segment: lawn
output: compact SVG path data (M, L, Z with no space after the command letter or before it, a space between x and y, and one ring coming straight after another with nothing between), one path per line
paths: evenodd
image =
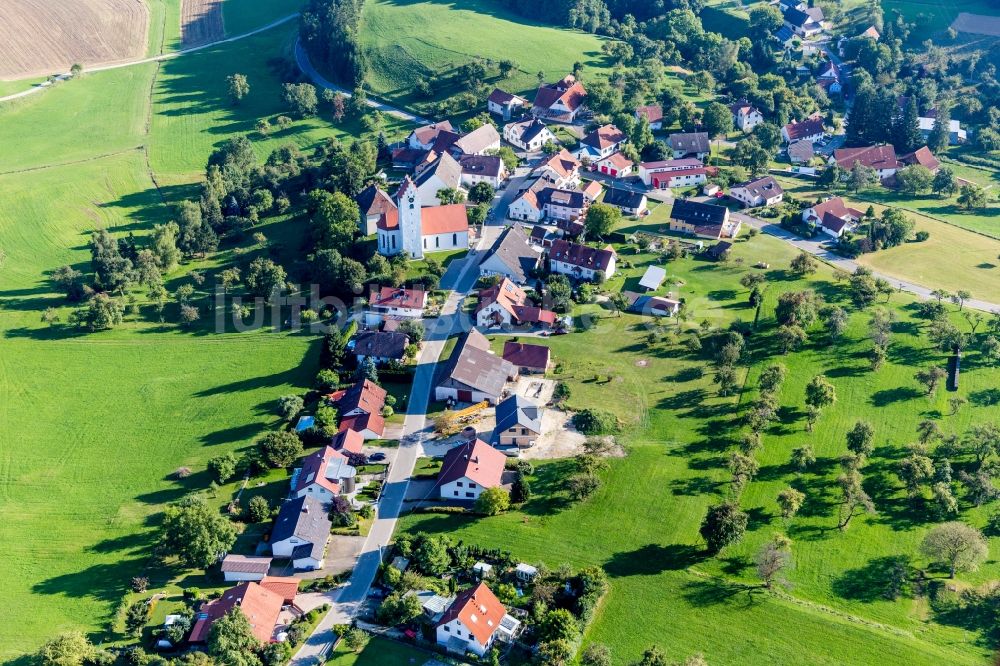
M240 35L298 12L306 2L302 0L225 0L223 7L223 14L226 36Z
M916 28L910 33L909 44L919 44L924 40L942 35L961 12L990 15L997 15L996 7L985 0L955 0L948 2L941 2L937 0L882 0L882 6L887 20L892 20L895 12L901 14L906 21L916 23Z
M487 81L512 92L528 92L539 84L535 74L542 71L547 81L558 80L571 70L574 63L580 61L584 66L584 78L599 76L607 71L609 65L601 52L602 39L583 32L564 30L533 22L510 12L495 0L454 0L446 2L438 0L371 0L365 4L362 22L361 41L367 52L371 67L368 83L373 94L406 105L420 102L413 93L414 81L423 76L439 83L455 69L476 57L493 59L514 58L519 66L509 79ZM438 91L438 98L454 94L457 90Z
M707 363L650 326L651 322L632 315L615 316L592 304L579 309L600 315L591 330L546 341L571 391L570 406L612 409L626 425L622 438L628 457L612 460L599 492L590 499L573 505L559 489L559 480L568 473L567 462L539 464L532 485L535 496L522 510L491 518L419 514L404 517L404 530L449 533L465 542L510 549L517 558L550 566L600 564L610 574L613 586L585 640L610 644L616 664L631 663L654 641L674 660L701 650L712 664L975 664L990 656L989 642L971 629L936 620L924 596L890 601L880 598L878 558L903 554L925 567L916 545L931 523L909 511L894 469L921 418L936 418L946 432L962 433L970 424L1000 418L1000 409L987 398L1000 373L970 359L959 394L971 400L956 416L948 416L945 390L931 401L921 395L912 377L917 368L945 361L919 334L925 322L913 318L906 296L894 296L891 306L897 315L889 361L876 375L867 370L867 314L853 312L845 341L831 348L817 330L803 350L777 359L769 333L752 337L747 389L738 397L718 398ZM723 266L688 258L665 264L674 291L688 300L691 326L705 319L716 326L753 318L738 278L757 260L770 263L763 319L767 327L778 294L808 287L853 311L825 269L806 281L785 271L793 251L773 238L760 236L735 246L733 259ZM765 434L760 473L742 494L742 504L751 516L747 539L707 559L697 529L707 505L729 495L726 455L738 438L741 417L761 366L777 360L790 370L780 397L780 421ZM844 433L860 417L874 423L878 448L866 471L879 515L857 518L846 532L835 529L837 458L845 452ZM795 567L787 574L792 586L788 592L765 594L755 587L753 555L778 530L792 537ZM822 371L836 386L838 402L824 411L813 434L805 431L802 399L804 383ZM790 483L807 491L806 507L789 525L778 517L775 494ZM624 270L606 285L613 291L639 277L654 256L624 248L618 255ZM787 467L790 449L810 442L819 460L813 471L799 477ZM1000 576L996 560L974 573L960 576L975 585ZM987 513L963 500L964 518L981 527ZM1000 540L992 538L994 556Z
M374 637L360 654L355 654L342 645L332 652L326 663L330 666L383 666L388 664L399 665L412 664L418 666L426 662L434 656L430 653L395 641L379 637Z

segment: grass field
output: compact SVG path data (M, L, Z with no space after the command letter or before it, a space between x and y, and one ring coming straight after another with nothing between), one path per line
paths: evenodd
M541 464L532 485L535 496L522 510L491 518L471 519L451 515L409 515L403 520L406 531L450 532L458 540L511 550L517 558L551 566L601 564L612 578L612 588L585 640L610 644L617 664L631 663L654 641L676 660L699 650L714 664L983 664L991 649L975 631L935 621L924 597L885 601L878 597L877 558L905 553L924 565L915 547L928 525L909 513L893 468L921 418L937 418L946 432L963 432L970 424L998 418L1000 410L980 399L1000 377L1000 372L971 361L960 394L972 400L957 416L948 417L944 390L933 401L921 396L911 376L916 368L943 361L918 334L924 323L911 317L907 299L897 295L892 304L898 315L888 364L875 375L867 370L867 315L853 313L846 342L827 348L820 333L802 351L774 359L768 334L756 337L748 387L766 361L777 360L788 367L778 424L765 434L760 473L743 494L743 505L750 515L750 530L744 543L725 550L719 558L705 559L697 529L706 507L729 492L724 456L738 435L740 414L752 391L738 398L718 398L708 369L681 346L647 339L650 330L638 316L605 314L591 331L547 340L560 369L556 376L571 386L570 406L610 409L625 421L626 459L614 459L596 496L572 505L558 489L558 480L567 473L566 462ZM783 270L793 254L788 246L762 235L736 247L734 259L724 267L690 259L667 263L668 280L682 284L668 288L688 300L693 324L705 319L720 327L735 319L753 319L738 278L757 260L770 262L765 322L780 292L808 287L851 309L823 271L811 280L796 279ZM845 453L844 434L857 418L869 419L876 427L878 450L867 470L879 515L856 519L845 533L835 529L837 457ZM753 554L776 531L787 532L794 542L790 592L768 596L754 589ZM805 432L802 401L804 383L821 371L837 386L838 402L822 414L814 433ZM809 498L800 516L787 525L778 516L774 498L789 483L804 488ZM627 250L619 254L619 265L632 264L608 283L610 289L632 286L653 257ZM798 478L787 466L790 449L809 442L820 459L814 471ZM961 578L975 584L1000 576L1000 566L993 560L979 572ZM966 519L982 526L986 512L966 509ZM995 556L1000 540L990 539Z
M910 35L909 44L919 44L924 40L944 33L960 12L967 12L976 14L997 15L997 8L985 0L958 0L943 2L936 0L880 0L887 19L891 19L894 12L901 14L906 21L916 23L916 27Z
M557 80L569 72L577 60L585 65L584 78L598 76L607 70L607 62L601 52L602 39L592 35L533 23L509 12L493 0L457 0L446 2L435 0L372 0L365 4L361 35L362 43L369 55L372 70L368 82L374 94L404 104L420 103L414 96L413 87L416 78L426 76L438 81L459 66L476 57L498 60L509 57L517 60L518 68L509 80L488 81L512 92L525 92L538 86L536 75L540 70L548 81ZM443 91L438 98L458 91Z

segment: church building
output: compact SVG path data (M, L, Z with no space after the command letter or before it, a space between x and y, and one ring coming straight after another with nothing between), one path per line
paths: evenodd
M397 209L384 211L377 224L378 253L388 256L404 253L409 257L419 259L426 253L469 248L469 225L465 204L422 207L420 192L408 175L403 181L394 197Z

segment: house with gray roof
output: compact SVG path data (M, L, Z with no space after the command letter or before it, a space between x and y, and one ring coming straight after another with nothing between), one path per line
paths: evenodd
M540 265L541 253L533 247L523 227L519 224L514 224L503 231L497 240L480 262L479 270L481 276L505 276L518 285L527 284L532 272Z
M489 342L483 334L473 328L461 336L447 363L443 364L442 370L435 387L435 399L439 401L448 401L470 403L477 403L486 401L494 405L501 399L507 382L517 378L518 372L514 365L491 352Z
M309 496L305 496L284 502L274 522L270 540L272 553L275 558L291 559L294 568L298 569L315 570L323 567L326 547L332 526L325 507L321 501Z
M693 132L691 133L674 133L669 135L666 143L672 151L672 155L674 159L678 159L688 156L693 156L702 161L708 155L710 148L708 132Z
M428 165L418 172L413 181L417 188L422 206L432 207L442 205L437 195L438 191L445 189L461 190L462 168L458 161L448 153L441 154Z
M528 448L534 445L536 440L542 433L542 407L522 395L514 394L499 403L496 408L496 425L494 431L494 439L500 447L509 447Z

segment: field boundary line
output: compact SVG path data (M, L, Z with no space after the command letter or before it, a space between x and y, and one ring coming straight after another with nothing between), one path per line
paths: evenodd
M95 161L129 153L135 151L140 151L145 149L145 145L138 145L132 147L112 152L65 162L42 165L7 171L0 172L0 176L13 175L56 168L66 166L70 166Z

